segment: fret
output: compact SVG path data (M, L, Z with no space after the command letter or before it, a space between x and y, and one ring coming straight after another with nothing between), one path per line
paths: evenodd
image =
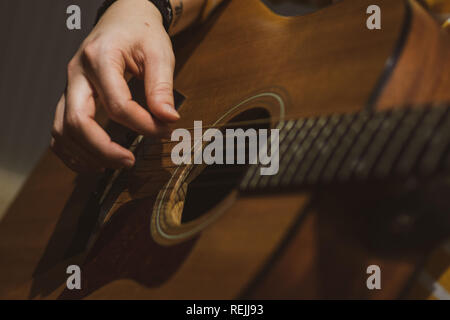
M288 145L290 143L287 141L287 137L289 137L289 132L291 131L295 124L295 121L292 120L287 122L289 123L281 130L280 131L280 146L284 145ZM265 175L267 176L261 176L259 179L259 183L261 187L262 187L266 186L270 178L274 176L269 176Z
M415 132L413 136L402 155L400 160L397 165L397 169L399 174L404 176L411 172L413 168L416 163L421 152L426 146L443 115L443 113L447 111L447 108L433 108L433 112L429 112L432 110L427 108L428 109L424 119L423 119L422 123Z
M358 113L297 120L281 124L279 152L280 156L279 171L277 175L269 176L261 176L259 170L261 165L251 165L240 186L241 190L261 190L277 188L294 187L323 183L357 181L387 178L388 176L403 177L413 172L423 175L430 175L441 169L450 169L450 106L444 106L397 109L372 113L363 111Z
M281 156L285 154L286 154L287 149L291 146L294 139L298 133L300 129L304 126L305 122L306 121L302 119L296 121L293 127L289 129L287 136L284 143L281 146L279 152L280 157L279 166L279 172L282 167L283 162L282 161ZM279 173L275 174L277 175L270 176L266 176L262 177L261 185L265 186L272 183L271 180L277 177L278 177Z
M391 114L387 114L387 119L384 120L381 125L380 128L372 141L368 147L367 152L355 168L354 173L357 178L362 180L367 178L371 172L372 168L379 156L386 147L386 146L395 134L397 130L401 127L402 122L408 112L407 108L400 110L394 110Z
M296 184L303 183L304 180L318 156L321 151L325 146L329 138L333 132L335 128L339 123L342 117L337 115L332 115L329 120L314 143L304 160L303 164L299 166L295 175L294 179Z
M381 153L390 137L395 133L399 126L395 125L387 126L382 122L379 129L368 146L363 156L359 160L352 173L357 179L367 178L379 154Z
M365 112L360 112L357 116L355 120L350 127L350 128L333 157L326 167L321 178L324 182L329 182L333 179L339 168L344 158L348 152L351 148L354 142L357 138L359 134L369 120L369 114Z
M308 135L300 145L294 146L295 152L293 156L293 164L288 165L288 169L285 176L282 178L281 183L282 187L290 184L294 176L294 174L306 154L311 147L313 143L325 125L328 119L324 117L322 117L317 120L315 125L310 131Z
M375 166L373 170L374 176L380 179L386 177L391 171L395 163L406 143L412 134L414 130L420 122L425 112L425 109L421 108L416 110L410 110L404 119L400 127L396 132L392 139L389 142L383 154L383 155Z
M241 183L241 187L246 188L252 188L256 187L258 181L257 179L259 175L258 172L260 170L260 166L256 164L255 165L251 165L248 170L244 177L243 181ZM283 121L278 123L277 127L280 131L280 136L283 131L283 130L288 123L288 122Z
M291 145L299 130L301 129L305 122L306 121L302 119L297 121L296 122L293 128L291 128L286 138L286 139L285 143L282 144L280 148L280 156L286 153L287 150Z
M294 156L295 152L299 145L301 145L308 135L310 131L316 123L316 118L311 118L307 119L302 127L298 132L292 144L292 147L288 149L286 155L280 155L280 166L278 174L271 179L271 185L278 186L280 182L285 175Z
M450 142L450 112L447 110L447 114L444 120L440 126L436 134L434 135L429 144L428 149L420 163L420 173L425 175L429 174L435 170L439 167L439 163L442 159L445 153L449 146Z
M280 175L280 171L281 173L283 169L283 165L284 161L282 157L284 157L288 152L289 154L288 149L292 144L294 140L298 134L303 128L308 126L307 120L302 119L298 120L297 120L294 126L290 131L286 139L286 141L280 149L280 152L279 157L280 155L279 164L279 172L275 175L270 177L269 181L267 183L271 184L274 182L271 180L277 179Z
M363 163L362 156L365 151L369 146L371 142L373 137L379 128L380 126L389 127L395 125L389 120L385 120L387 113L378 113L371 118L358 136L353 146L345 159L344 159L342 167L337 174L337 179L341 181L345 181L349 179L352 174L354 169L359 165Z
M349 127L356 118L354 114L342 116L342 119L336 128L334 133L329 140L325 146L321 151L319 159L317 160L307 178L309 184L317 182L321 173L331 157L334 153L344 135L348 131Z

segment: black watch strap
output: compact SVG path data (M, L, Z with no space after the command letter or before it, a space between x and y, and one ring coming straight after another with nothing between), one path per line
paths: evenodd
M156 6L160 12L162 16L163 20L163 24L166 31L168 31L172 23L173 17L173 12L170 0L148 0ZM106 0L99 9L97 13L97 18L96 16L95 25L99 21L101 17L107 10L116 0Z

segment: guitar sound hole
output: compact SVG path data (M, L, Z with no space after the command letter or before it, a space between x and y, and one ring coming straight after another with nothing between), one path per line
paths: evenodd
M206 166L189 184L186 195L181 219L181 223L187 223L200 217L208 212L215 207L237 187L246 170L248 165L240 165L236 164L232 165L215 164ZM244 130L252 128L256 130L261 129L270 129L270 114L265 108L254 108L245 111L230 120L222 130L224 135L227 128L236 129L240 128ZM246 155L248 154L248 143L246 140ZM251 124L246 124L243 122L251 122ZM226 151L224 147L224 160ZM236 153L236 142L235 144L235 155ZM246 163L248 163L247 155L246 157Z

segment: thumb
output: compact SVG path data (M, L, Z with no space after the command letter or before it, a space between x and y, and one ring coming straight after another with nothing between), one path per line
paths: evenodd
M173 87L174 59L170 57L165 57L148 59L148 62L145 67L145 77L144 75L146 97L148 106L152 114L161 121L166 122L176 122L180 117L174 106Z

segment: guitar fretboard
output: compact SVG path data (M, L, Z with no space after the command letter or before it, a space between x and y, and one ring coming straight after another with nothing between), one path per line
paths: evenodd
M405 108L379 112L363 112L352 114L337 115L280 122L279 170L276 175L268 176L260 175L261 165L251 165L240 185L241 191L248 191L288 187L300 187L309 185L350 182L355 181L380 180L388 178L403 178L411 176L428 176L450 167L450 118L449 105L427 106L417 108Z

